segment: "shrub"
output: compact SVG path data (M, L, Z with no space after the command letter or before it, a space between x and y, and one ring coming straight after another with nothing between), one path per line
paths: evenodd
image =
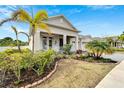
M12 72L15 76L17 79L16 83L15 81L16 84L20 83L21 80L22 82L21 78L23 73L21 72L25 69L27 71L29 71L34 70L38 76L44 73L44 71L46 67L49 68L49 67L53 62L55 58L55 52L53 50L41 51L34 54L32 54L32 52L30 50L26 49L24 51L23 49L21 53L18 53L20 52L14 53L12 50L10 51L7 50L7 52L1 52L0 55L0 61L1 59L0 66L0 70L5 72L4 73L2 80L3 79L5 79L6 72ZM11 53L13 54L10 54ZM2 55L4 56L1 56Z
M26 69L31 68L33 62L32 61L32 53L30 52L26 52L22 54L23 53L15 53L11 51L6 50L8 51L7 52L3 52L1 53L6 55L1 59L2 61L0 63L0 67L1 71L5 71L3 72L5 73L9 71L12 71L15 75L17 78L17 83L21 82L20 81L21 73L21 69L24 69L22 68ZM9 55L11 54L7 54L11 52L13 54ZM3 77L5 77L4 75Z
M21 64L22 68L27 69L32 69L34 64L33 59L33 54L30 52L26 52L28 53L24 53L21 55L22 59L21 62L22 60Z
M14 53L19 53L19 50L17 49L6 49L4 52L9 55L13 54ZM27 53L32 51L27 48L26 48L21 50L22 52L23 53Z
M22 53L31 53L31 50L27 48L23 49L22 48Z
M6 56L7 58L7 54L3 52L0 52L0 62L2 62L3 61Z
M83 51L81 50L77 50L76 53L78 54L82 54Z
M42 74L43 73L46 66L49 66L50 63L53 62L53 61L55 57L54 54L56 53L54 51L49 49L50 50L44 51L43 51L36 53L33 57L33 61L35 61L35 67L33 69L37 74L38 76Z
M62 53L67 54L68 54L69 56L72 45L70 44L66 44L63 46L63 50L64 52Z
M100 58L101 57L103 53L109 54L113 53L113 51L111 47L108 43L100 41L94 40L90 42L89 41L86 45L86 49L87 47L88 51L91 55L92 56L96 58Z
M60 53L56 53L55 57L56 56L55 58L58 60L64 58L66 58L65 54Z
M17 78L17 82L19 83L20 82L21 72L22 67L23 69L22 62L22 58L20 53L14 53L16 54L12 54L11 57L12 61L11 62L11 68L10 66L11 69L14 73Z
M14 54L12 53L17 53L20 52L16 49L6 49L4 52L9 55Z

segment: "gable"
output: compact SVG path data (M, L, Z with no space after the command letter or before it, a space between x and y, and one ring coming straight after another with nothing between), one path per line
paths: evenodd
M70 22L63 16L61 15L62 16L57 16L48 18L47 23L53 25L66 28L69 29L77 31L76 28L74 28Z

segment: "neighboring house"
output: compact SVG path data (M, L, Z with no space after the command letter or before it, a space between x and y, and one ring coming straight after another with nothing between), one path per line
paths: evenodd
M41 29L37 29L39 30L37 32L36 30L35 37L34 36L35 40L34 43L35 41L34 47L35 45L34 49L35 48L34 50L36 51L41 50L45 50L51 48L55 50L56 51L60 51L64 44L72 44L72 46L71 51L75 51L79 49L80 49L84 50L83 46L85 45L83 44L90 40L86 39L88 40L84 40L84 37L79 35L79 31L66 19L63 15L59 15L57 16L49 17L47 21L44 22L49 26L50 32L51 30L52 35L48 35L48 34L45 30ZM30 47L32 50L32 40L31 38Z
M93 38L89 35L79 35L79 47L78 48L83 51L86 51L85 45L89 42L92 41Z
M112 40L111 45L112 47L121 48L124 46L124 42L123 44L118 38L118 36L112 36L109 38L113 39ZM106 42L106 40L108 43L109 41L108 42L107 39L108 38L110 37L99 37L94 37L93 40L98 40Z

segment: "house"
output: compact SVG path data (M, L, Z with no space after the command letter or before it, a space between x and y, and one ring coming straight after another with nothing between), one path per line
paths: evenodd
M79 49L81 49L82 46L85 46L80 42L84 42L84 43L86 42L84 41L83 40L82 36L79 35L79 31L66 19L63 15L59 15L57 16L49 17L47 21L43 21L49 26L50 32L51 30L52 35L49 35L46 31L42 29L38 29L38 31L36 31L34 38L35 38L34 41L34 50L36 51L41 50L45 50L51 48L56 51L60 51L62 48L64 44L72 44L72 46L71 51L75 51ZM30 49L32 49L32 38L30 42L29 46L30 44Z
M93 40L93 38L89 35L79 35L79 47L78 48L83 51L86 51L85 45L89 42Z
M94 40L99 40L104 42L108 42L111 46L111 47L116 48L123 48L124 47L124 43L118 39L118 36L109 36L111 37L107 36L105 37L95 37L91 39Z
M104 37L103 39L104 41L108 40L108 41L111 45L112 47L119 48L123 48L124 47L124 43L120 40L119 40L118 36L112 36L110 37Z

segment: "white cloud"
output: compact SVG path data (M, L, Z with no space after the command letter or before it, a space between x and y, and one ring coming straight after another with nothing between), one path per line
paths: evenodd
M86 7L90 8L94 10L103 9L111 9L115 7L112 5L90 5Z

